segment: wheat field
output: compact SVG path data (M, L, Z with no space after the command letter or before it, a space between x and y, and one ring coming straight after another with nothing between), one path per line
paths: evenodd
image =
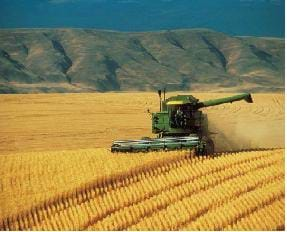
M285 205L284 160L284 99L282 94L255 94L253 105L242 102L218 106L205 110L209 116L210 128L218 132L214 137L218 152L214 157L209 156L197 157L190 151L156 152L129 154L112 154L108 148L114 138L137 138L150 133L149 128L150 119L143 108L157 109L157 97L144 93L102 94L0 95L0 143L3 144L0 149L0 230L7 230L284 230ZM204 99L225 96L230 94L197 94Z
M0 154L7 154L28 151L38 151L67 150L110 147L112 141L118 139L140 138L144 136L151 136L151 119L147 109L153 112L160 110L157 93L96 93L92 94L52 94L0 95L0 145ZM242 149L280 147L284 147L284 94L253 94L254 104L248 104L243 101L206 108L204 112L208 114L210 131L215 142L217 151L234 151ZM195 93L194 96L200 99L205 100L229 96L234 93ZM172 96L179 93L168 93L167 96ZM251 131L245 128L253 128Z

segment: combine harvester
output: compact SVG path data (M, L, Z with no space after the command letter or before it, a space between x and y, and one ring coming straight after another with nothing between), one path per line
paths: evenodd
M157 134L157 138L151 138L145 137L140 140L118 140L114 141L111 147L111 152L137 152L162 150L195 149L196 154L201 155L210 154L214 153L214 144L209 135L207 119L207 115L202 113L199 109L203 108L243 100L249 103L253 102L251 95L247 93L224 98L217 99L200 102L199 100L191 95L181 95L173 96L165 100L165 89L163 92L163 101L161 95L161 90L158 91L160 102L160 112L152 113L152 133Z

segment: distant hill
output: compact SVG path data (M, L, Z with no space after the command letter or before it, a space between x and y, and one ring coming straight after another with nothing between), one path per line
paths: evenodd
M130 33L84 29L12 29L10 30L0 30L0 93L64 92L121 91L147 91L166 86L170 90L217 91L250 91L254 92L279 91L284 91L284 39L272 38L242 37L234 37L221 33L205 29L180 30L134 33Z

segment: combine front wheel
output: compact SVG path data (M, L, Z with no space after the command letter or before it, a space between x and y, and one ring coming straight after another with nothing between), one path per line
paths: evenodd
M214 152L214 145L213 141L209 138L205 136L203 136L200 142L200 143L196 149L196 154L199 155L212 155Z

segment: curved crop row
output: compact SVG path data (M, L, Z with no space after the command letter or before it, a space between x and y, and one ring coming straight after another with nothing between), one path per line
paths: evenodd
M188 154L169 159L165 162L151 162L132 170L87 184L69 192L46 201L42 204L36 205L29 211L1 220L0 229L27 230L119 230L150 230L205 229L218 229L239 228L243 225L249 229L253 228L251 222L245 223L253 215L271 212L272 205L274 205L274 210L278 209L277 216L283 218L279 204L284 196L284 162L282 150L265 151L242 152L231 154L224 154L217 157L210 157L190 158ZM274 229L282 227L282 220L277 219L277 224L272 224ZM265 228L263 224L256 227L257 228Z
M248 214L240 219L234 224L230 225L224 229L231 230L247 230L251 228L254 230L284 230L284 225L285 221L284 218L285 210L284 206L285 200L283 196L278 199L273 199L273 201L259 209L249 214Z

